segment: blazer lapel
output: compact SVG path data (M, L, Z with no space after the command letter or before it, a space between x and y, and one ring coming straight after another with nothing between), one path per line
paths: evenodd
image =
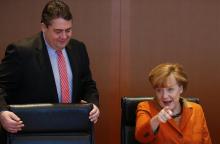
M180 128L182 131L190 119L192 115L192 111L193 113L192 109L189 104L185 103L186 106L183 108L182 116L180 122Z

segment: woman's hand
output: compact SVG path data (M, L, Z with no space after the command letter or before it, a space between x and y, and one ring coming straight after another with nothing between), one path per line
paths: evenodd
M158 127L161 122L164 123L168 122L166 121L172 118L172 112L168 107L164 107L160 112L151 119L151 126L153 131L155 131Z
M164 107L157 115L157 120L158 118L159 122L165 123L170 119L172 118L172 114L173 114L171 110L167 107Z

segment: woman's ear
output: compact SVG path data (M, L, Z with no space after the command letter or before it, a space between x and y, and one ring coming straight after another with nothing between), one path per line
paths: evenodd
M183 92L183 86L182 85L178 86L180 87L180 94L184 93Z

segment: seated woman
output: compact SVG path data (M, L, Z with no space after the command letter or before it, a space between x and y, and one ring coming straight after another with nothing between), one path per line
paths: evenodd
M179 64L161 64L152 69L149 75L149 80L153 87L155 91L156 96L153 101L147 101L139 103L137 108L136 121L135 137L140 143L167 144L178 144L182 143L187 144L212 144L202 107L198 104L190 102L180 96L186 88L188 83L187 76Z

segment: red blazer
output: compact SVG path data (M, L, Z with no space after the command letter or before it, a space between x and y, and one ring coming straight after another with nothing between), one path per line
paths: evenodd
M150 119L154 116L159 113L160 109L158 109L158 107L155 101L151 102L141 102L138 106L137 108L136 123L135 138L141 143L164 144L183 144L181 143L188 144L212 144L211 140L207 126L204 114L202 108L199 104L188 102L185 99L183 102L183 110L180 121L179 125L178 126L174 120L174 119L167 120L169 121L165 123L160 123L159 127L157 132L153 133L150 123Z

